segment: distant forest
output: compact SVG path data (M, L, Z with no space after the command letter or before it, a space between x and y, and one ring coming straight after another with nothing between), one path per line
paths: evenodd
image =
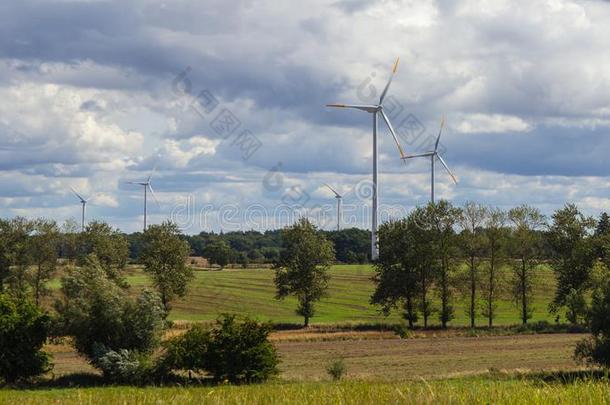
M253 231L218 233L201 232L197 235L184 235L183 237L191 246L191 255L205 257L215 264L223 265L229 263L242 265L272 263L278 258L281 247L281 229L263 232ZM370 261L370 231L356 228L350 228L337 231L322 231L328 240L333 242L336 254L336 261L344 263L366 263ZM139 255L143 246L142 239L142 233L138 232L126 235L130 246L130 257L135 260Z

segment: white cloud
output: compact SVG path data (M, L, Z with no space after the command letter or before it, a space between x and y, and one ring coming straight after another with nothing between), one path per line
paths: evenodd
M519 117L496 114L491 115L479 114L472 114L462 117L460 121L455 127L456 130L463 133L496 133L519 132L525 132L531 129L530 125Z

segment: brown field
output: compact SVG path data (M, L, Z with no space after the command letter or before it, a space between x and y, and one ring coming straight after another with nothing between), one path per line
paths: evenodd
M408 339L399 339L391 332L351 332L319 333L308 331L286 331L273 333L272 338L281 356L281 378L288 380L327 380L326 367L332 360L343 359L347 367L347 378L383 380L427 379L480 374L493 370L504 371L547 371L563 369L574 369L579 366L572 360L573 345L585 335L578 334L554 334L466 337L447 334L430 334ZM55 360L54 376L77 372L96 372L66 344L49 345L47 349L53 353Z

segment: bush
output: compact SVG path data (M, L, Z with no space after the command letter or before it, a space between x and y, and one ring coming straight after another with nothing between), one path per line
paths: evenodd
M95 345L94 349L95 353L92 364L103 372L104 378L111 382L116 383L139 385L153 381L155 376L155 369L152 361L149 355L126 349L114 350L110 350L102 345Z
M155 292L145 290L134 300L128 296L126 292L112 280L94 257L90 257L85 267L73 269L62 281L63 300L56 303L61 332L73 337L76 349L93 361L99 354L99 346L116 351L123 349L144 353L148 353L158 346L165 325L164 320L166 313L159 297Z
M606 282L602 287L594 292L592 299L589 321L592 334L590 338L585 339L577 344L574 355L576 359L589 364L596 364L605 367L610 367L610 282Z
M224 315L217 322L217 327L211 331L206 355L203 361L206 369L217 380L227 380L231 382L261 382L278 373L277 366L279 362L276 350L268 340L268 336L272 329L271 324L263 324L245 317L241 322L236 321L236 315Z
M48 315L43 313L33 304L28 301L20 302L5 294L0 294L0 376L6 383L13 383L17 381L42 374L50 370L50 355L40 349L46 341L50 328L50 319Z
M346 371L346 367L344 361L341 359L337 360L336 360L329 364L327 368L327 373L331 376L334 381L338 381L342 378Z
M173 338L169 340L164 344L165 354L160 362L159 368L167 371L172 370L180 370L201 372L206 370L204 363L211 337L210 332L201 325L193 325L187 332L182 335Z
M277 366L279 360L275 349L269 341L268 336L271 330L271 324L262 324L248 318L238 321L235 315L224 315L217 320L216 326L209 332L199 325L192 326L184 335L172 339L165 344L166 352L160 363L160 369L169 370L189 370L209 373L216 381L243 382L261 382L278 373Z

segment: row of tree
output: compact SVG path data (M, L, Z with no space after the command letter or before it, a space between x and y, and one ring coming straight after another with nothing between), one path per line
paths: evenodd
M398 307L411 327L421 318L426 327L432 314L437 311L442 326L446 327L454 316L454 295L456 291L466 292L471 327L475 326L478 313L485 317L489 326L493 325L500 293L510 293L517 305L521 321L525 324L532 316L533 286L540 264L550 265L556 276L557 286L549 311L558 315L564 309L569 322L584 322L587 311L587 298L607 273L610 244L610 219L604 213L597 222L581 213L575 205L570 204L554 212L549 221L538 209L525 205L506 211L467 202L462 208L445 201L412 210L407 218L385 222L379 229L380 258L375 264L375 291L370 302L380 305L386 314ZM511 268L511 276L508 281L501 278L500 268ZM440 303L437 308L433 305L435 295Z

